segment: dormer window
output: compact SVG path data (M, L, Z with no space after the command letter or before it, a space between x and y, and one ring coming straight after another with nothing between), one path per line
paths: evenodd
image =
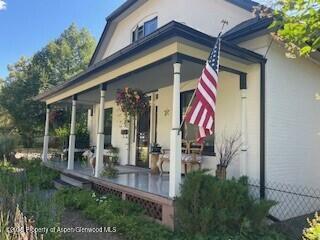
M156 17L152 19L148 21L147 21L141 26L137 26L137 27L132 33L132 42L134 42L150 34L156 30L158 24L157 17Z

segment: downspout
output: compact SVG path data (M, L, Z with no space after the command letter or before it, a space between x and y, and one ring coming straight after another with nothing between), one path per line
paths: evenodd
M265 60L260 63L260 85L261 83L260 90L260 199L264 199L265 197L265 146L265 74L266 76L265 71L266 60Z

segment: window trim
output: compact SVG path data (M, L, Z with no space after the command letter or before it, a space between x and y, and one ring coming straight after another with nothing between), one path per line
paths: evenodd
M149 35L158 29L158 16L155 17L147 21L143 22L144 23L140 25L138 24L134 30L132 32L131 36L132 40L132 42L135 42ZM152 21L156 21L156 29L154 31L147 34L145 34L146 23L147 24L151 22L154 22ZM142 28L143 33L141 34L144 35L140 38L138 38L138 33L140 28Z
M215 141L214 139L213 146L208 146L207 148L209 147L213 149L211 150L206 150L206 146L204 146L204 148L202 152L202 155L205 156L216 156ZM182 95L185 94L192 93L196 90L194 89L190 89L192 90L181 91L180 94L180 122L182 122L182 116L183 118L182 109L183 109L182 102ZM181 134L183 134L183 130L182 129Z

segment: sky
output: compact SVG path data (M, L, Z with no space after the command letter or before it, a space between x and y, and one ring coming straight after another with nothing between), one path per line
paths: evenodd
M56 39L71 23L75 23L79 27L84 27L88 29L98 42L98 40L103 30L105 23L105 18L126 0L0 0L0 78L5 78L8 74L6 65L14 63L22 56L29 57L46 45L50 41Z

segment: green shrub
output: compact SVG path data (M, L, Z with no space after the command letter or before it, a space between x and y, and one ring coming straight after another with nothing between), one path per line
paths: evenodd
M129 240L212 240L254 240L258 239L265 240L281 240L286 238L264 226L262 222L271 203L267 202L258 203L249 198L247 186L245 184L245 179L228 181L218 181L213 177L203 173L197 172L189 174L182 188L182 196L177 199L177 211L179 219L179 232L172 232L165 227L145 217L143 209L137 205L109 195L105 196L83 190L71 188L71 189L60 190L56 193L56 197L61 204L67 208L77 209L82 211L87 218L91 219L104 226L111 226L117 228L117 233L122 235ZM183 212L180 208L184 208Z
M219 180L213 176L208 174L204 171L198 171L188 174L181 188L181 196L177 198L176 205L176 221L178 226L178 230L187 235L197 235L204 236L213 235L219 233L227 233L233 235L240 234L243 225L246 224L256 231L260 230L264 225L264 221L270 208L275 204L269 201L256 201L251 198L249 194L248 186L245 178L238 180L229 180L223 181Z
M306 227L303 231L303 240L316 240L320 239L320 215L319 217L318 213L315 213L314 219L311 219L311 221L308 217L307 221L309 225L307 229Z
M5 156L7 160L9 158L9 154L14 150L17 145L16 139L15 138L10 136L0 135L0 160L3 160Z
M26 160L18 161L17 167L20 168L25 169L26 175L26 180L29 185L30 186L34 188L45 189L51 189L54 187L53 184L53 179L57 178L59 176L59 172L56 171L48 168L42 165L42 161L39 159L36 159L32 160Z
M108 226L116 227L118 233L124 235L127 240L146 240L153 239L162 240L173 239L173 233L163 226L148 219L143 214L143 209L137 205L126 201L123 201L119 198L111 196L101 196L87 191L76 189L67 189L63 190L59 190L56 194L56 197L61 204L68 208L77 209L81 210L85 215L87 217L103 225Z
M1 194L0 208L10 212L11 214L15 212L16 206L19 205L23 213L29 218L33 218L36 222L36 228L47 227L56 227L60 223L61 209L59 205L51 196L51 190L43 190L50 188L53 178L57 176L57 172L53 171L42 166L39 160L29 161L23 160L19 160L17 166L13 166L8 163L6 164L0 164L0 196ZM59 233L51 233L46 235L45 239L52 240L56 240L61 239Z

